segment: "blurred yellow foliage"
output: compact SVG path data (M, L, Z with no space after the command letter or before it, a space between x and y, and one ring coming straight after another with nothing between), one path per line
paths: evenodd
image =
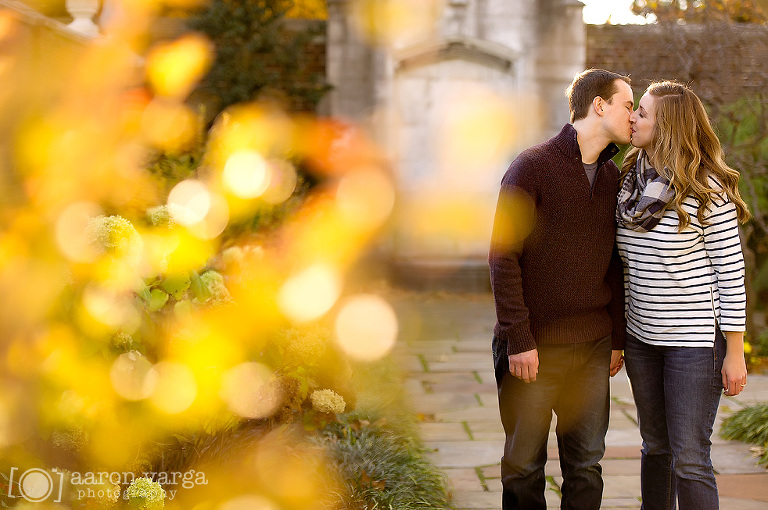
M205 38L192 34L134 54L160 6L142 1L120 3L119 15L110 17L106 37L93 41L68 36L0 10L0 42L9 66L0 66L0 76L8 85L0 95L0 179L6 197L0 204L0 323L4 324L0 345L0 474L14 469L54 477L64 468L137 474L146 469L206 471L207 483L166 485L166 507L268 508L291 509L332 508L337 481L329 460L289 426L309 403L310 390L329 390L350 404L349 365L328 334L307 333L306 345L279 332L321 320L331 323L344 290L347 270L386 222L395 201L394 183L378 148L359 126L294 115L267 104L236 105L222 114L208 133L186 99L211 63L212 49ZM319 182L270 235L229 230L234 221L258 223L259 215L292 199L299 186L299 164ZM201 164L187 178L168 184L146 170L158 153L183 153L194 145L206 148ZM366 313L369 328L384 320L383 348L370 358L385 356L396 328L391 310L379 300ZM325 2L296 2L292 16L326 18ZM354 320L344 328L355 332Z
M287 17L291 18L306 19L327 19L328 13L327 0L294 0L294 6L287 12Z

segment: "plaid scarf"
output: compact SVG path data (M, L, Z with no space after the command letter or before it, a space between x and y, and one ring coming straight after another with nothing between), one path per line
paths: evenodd
M668 179L658 174L656 170L651 166L645 152L641 151L634 167L625 177L618 195L618 204L616 216L618 224L626 228L640 232L647 232L653 229L660 221L670 202L674 198L675 194Z

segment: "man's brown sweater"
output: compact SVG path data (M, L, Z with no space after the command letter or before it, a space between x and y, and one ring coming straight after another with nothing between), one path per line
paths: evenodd
M575 130L571 124L566 124L558 135L543 143L524 151L513 161L502 180L494 225L489 261L492 287L496 305L497 322L494 329L495 336L507 343L507 354L516 354L544 345L590 342L612 334L613 349L623 349L625 336L623 276L621 262L615 251L615 214L619 184L619 169L610 159L619 151L612 143L600 153L595 183L591 189L585 172ZM532 229L524 239L513 240L525 223L526 210L521 205L521 191L531 199L535 208Z

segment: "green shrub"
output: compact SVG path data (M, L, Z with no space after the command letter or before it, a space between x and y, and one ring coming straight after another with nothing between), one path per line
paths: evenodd
M394 509L398 510L433 509L447 509L452 508L444 476L425 455L427 451L420 441L413 437L397 433L385 427L349 417L345 420L331 424L323 432L322 439L338 466L346 487L345 507L352 509Z
M747 443L756 445L762 449L758 462L761 465L768 467L768 404L758 404L740 410L724 420L720 433L723 438L742 441Z
M322 70L313 65L313 55L307 52L314 38L323 33L325 23L303 24L294 29L285 23L285 16L293 6L292 0L212 0L189 18L189 27L203 33L212 41L217 49L215 62L192 96L206 105L206 109L212 118L231 105L261 98L270 98L285 102L289 110L313 111L321 98L329 89Z
M768 329L762 329L754 338L751 343L753 348L753 355L758 356L768 356Z
M168 192L177 184L186 179L195 178L205 153L205 141L203 135L195 146L179 153L164 152L153 154L147 163L146 168L149 174L153 176L163 196L167 196ZM158 223L156 219L148 218L153 225Z

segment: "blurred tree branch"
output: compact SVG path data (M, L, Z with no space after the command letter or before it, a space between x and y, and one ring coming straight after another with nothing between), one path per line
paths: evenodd
M766 22L765 12L767 12L768 0L723 0L689 1L683 0L634 0L631 8L633 13L647 17L654 16L659 23L697 23L717 21L724 21L742 23L762 23Z

